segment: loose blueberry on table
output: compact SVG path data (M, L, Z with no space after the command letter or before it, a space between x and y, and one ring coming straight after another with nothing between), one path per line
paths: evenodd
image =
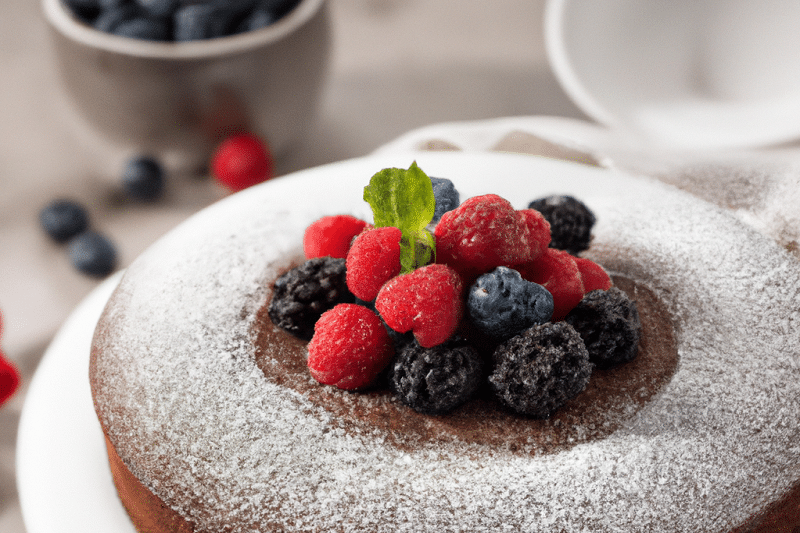
M397 400L422 414L444 415L471 399L479 389L487 388L503 406L526 417L547 418L585 389L595 367L608 368L629 361L636 356L641 326L635 303L614 286L601 265L552 246L551 224L560 231L557 244L577 254L588 245L595 216L578 200L537 199L530 205L566 205L567 213L555 210L514 209L506 199L490 194L467 199L459 205L459 194L448 179L429 178L414 162L409 169L384 169L373 176L363 193L375 216L372 225L346 214L323 217L307 227L303 243L307 262L277 278L268 312L273 324L308 341L308 368L319 383L357 392L386 382Z

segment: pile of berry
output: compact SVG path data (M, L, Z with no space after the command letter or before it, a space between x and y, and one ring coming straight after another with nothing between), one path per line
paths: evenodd
M449 180L427 177L414 163L408 170L385 169L374 176L364 194L376 217L373 225L348 215L326 216L307 227L303 244L308 262L278 278L268 313L275 324L307 340L309 373L319 382L351 391L371 387L385 374L395 397L418 412L443 415L472 397L485 383L502 404L521 414L544 419L584 389L595 366L606 368L629 360L636 356L640 325L634 302L613 286L607 273L596 263L551 246L553 232L573 251L588 247L587 224L574 224L576 217L594 222L594 216L577 199L540 199L533 204L548 203L547 216L534 209L515 210L507 200L492 194L470 198L459 205L458 193Z
M188 41L223 37L267 27L293 9L300 0L63 0L69 9L81 20L101 31L125 37L158 41Z

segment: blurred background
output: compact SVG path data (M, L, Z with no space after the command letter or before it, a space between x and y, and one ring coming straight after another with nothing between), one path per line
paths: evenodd
M110 236L117 246L123 267L161 234L197 210L227 194L208 177L170 175L165 196L153 204L131 204L120 198L108 148L88 137L77 127L61 96L47 29L37 0L4 0L0 5L0 302L4 323L0 347L23 374L23 387L0 411L0 533L25 533L16 494L14 464L16 430L28 383L51 338L76 304L100 282L76 272L69 262L63 247L52 242L43 234L37 219L40 209L54 198L68 196L88 206L92 226ZM462 0L330 0L333 35L331 62L315 121L306 138L275 166L277 175L330 162L366 155L407 131L432 123L523 115L551 115L584 118L559 87L547 64L542 31L544 0L504 0L500 2L466 2Z

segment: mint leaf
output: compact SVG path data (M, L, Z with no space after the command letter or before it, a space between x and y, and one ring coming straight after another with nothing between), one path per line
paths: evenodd
M435 199L430 178L413 162L407 170L396 168L384 169L373 175L368 186L364 188L363 198L372 208L375 227L395 227L401 230L403 236L401 240L401 272L406 273L429 262L435 251L434 237L425 228L432 220L435 209Z

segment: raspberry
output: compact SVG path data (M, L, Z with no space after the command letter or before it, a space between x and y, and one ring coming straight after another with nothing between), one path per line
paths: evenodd
M354 297L347 288L345 277L345 260L341 258L322 257L309 260L279 277L274 284L274 292L268 311L270 317L275 325L304 340L310 340L314 331L314 326L322 313L341 303L353 303Z
M595 290L608 290L612 285L610 277L601 266L588 259L580 257L573 257L581 275L585 294Z
M308 226L304 234L303 242L304 252L307 259L328 256L335 258L346 258L353 239L366 228L370 227L368 223L349 215L335 215L323 217Z
M367 387L375 381L380 373L389 363L394 353L392 342L379 317L367 308L354 304L340 304L332 309L323 313L316 325L314 335L308 345L308 366L313 378L323 384L332 385L344 390L353 390Z
M608 368L631 360L637 356L641 328L641 324L636 304L622 291L616 288L605 290L597 290L588 293L578 305L567 316L565 321L574 327L582 337L588 350L591 361L599 368Z
M398 274L401 270L400 257L400 242L402 235L401 230L393 227L382 227L368 230L362 233L355 239L346 259L347 279L348 288L358 298L367 302L374 301L382 285Z
M574 255L588 248L591 238L591 230L596 221L595 217L585 204L570 196L555 195L535 200L530 203L529 208L539 211L550 224L552 237L551 247L567 251Z
M443 214L457 208L460 203L460 194L455 188L451 180L444 178L431 177L432 186L435 199L435 210L432 222L436 222L440 220Z
M489 194L468 199L455 210L445 213L435 229L437 248L437 261L448 265L457 270L467 282L471 282L481 274L489 271L498 266L510 266L531 261L536 258L547 244L541 242L541 234L531 232L530 214L517 212L508 201L496 195Z
M51 238L60 243L63 243L86 230L89 224L89 219L87 211L80 203L71 200L61 199L52 202L40 211L39 216L40 223L45 231Z
M254 135L245 133L232 136L223 141L216 150L211 161L212 172L216 179L232 191L239 191L272 178L273 167L272 158L266 145Z
M401 333L413 331L415 337L421 346L429 348L442 343L450 337L456 329L463 314L462 282L457 272L443 264L431 264L408 273L397 276L388 281L380 290L376 299L376 308L389 327Z
M540 324L550 320L553 309L553 297L543 286L524 280L517 271L504 267L497 267L494 271L480 276L470 289L467 298L467 308L471 321L483 334L498 340L505 340L536 324Z
M164 182L164 172L162 166L153 158L144 156L140 156L129 160L124 167L122 177L122 184L125 191L128 196L139 200L149 201L157 199L162 193Z
M561 322L534 326L500 345L493 354L495 368L487 380L500 402L516 412L536 418L548 418L568 401L584 390L592 372L592 367L587 350L579 334L568 324Z
M518 267L523 278L543 286L553 295L554 308L551 320L555 322L563 319L581 300L584 294L584 288L580 273L574 257L564 251L552 248L548 248L540 258L533 262Z
M425 414L445 414L468 400L479 388L483 379L483 362L475 349L462 340L452 340L431 348L423 348L416 342L411 342L399 350L395 358L389 366L389 386L400 401L418 412Z
M0 407L12 396L19 386L21 379L18 371L11 362L6 359L1 350L0 353ZM0 314L0 335L2 332L2 314Z

